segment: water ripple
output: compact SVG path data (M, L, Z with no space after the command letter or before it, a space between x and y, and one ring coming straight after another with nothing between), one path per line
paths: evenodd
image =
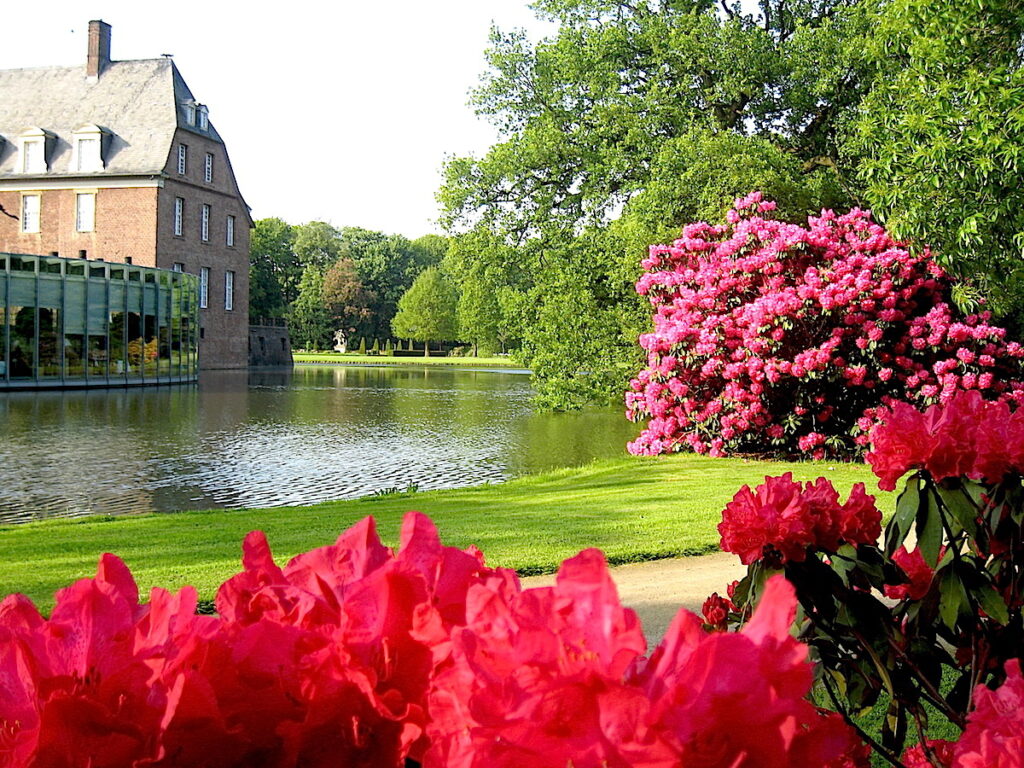
M415 485L424 490L502 481L523 473L585 462L596 457L620 454L636 428L623 421L620 410L570 414L536 414L532 409L529 379L521 374L497 371L299 367L293 373L249 374L204 373L199 387L44 393L6 393L0 398L0 522L20 522L43 518L209 508L274 507L364 496L377 490Z

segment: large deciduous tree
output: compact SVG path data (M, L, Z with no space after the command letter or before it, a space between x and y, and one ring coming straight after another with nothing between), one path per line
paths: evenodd
M675 236L684 221L722 214L732 199L756 187L767 190L794 217L851 200L842 180L838 130L868 86L853 49L863 46L867 16L847 0L796 2L764 0L753 14L725 1L720 8L704 0L539 0L534 9L559 25L555 36L533 45L522 33L493 33L487 57L490 69L473 98L477 111L497 124L503 138L481 158L461 157L450 159L439 195L448 225L473 240L455 277L482 263L525 298L522 353L535 372L540 397L556 407L578 405L586 398L615 396L636 363L635 341L644 312L632 289L646 245Z
M847 144L847 151L859 160L858 175L866 186L864 197L897 236L933 246L948 269L973 280L977 295L988 295L998 313L1014 315L1018 328L1024 320L1021 306L1024 290L1024 12L1022 0L983 0L967 3L950 0L893 0L881 12L878 35L867 49L867 59L881 73L865 101Z

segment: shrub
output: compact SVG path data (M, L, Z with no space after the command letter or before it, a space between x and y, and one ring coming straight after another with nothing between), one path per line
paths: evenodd
M721 627L743 622L771 575L782 571L795 587L801 610L800 635L825 667L820 679L837 709L849 716L887 700L878 752L895 762L908 740L917 741L939 717L966 731L957 744L935 742L913 748L902 758L906 766L1021 766L1023 683L1017 658L1022 655L1024 588L1020 575L1024 554L1024 409L1012 411L1006 402L984 401L978 390L954 394L948 403L921 412L902 402L878 412L868 459L883 488L892 489L903 475L912 470L881 544L876 546L881 516L861 486L843 506L825 478L802 485L789 477L769 478L757 490L742 489L722 514L722 548L740 555L749 575L733 586L729 600L714 595L705 606L705 623Z
M948 301L952 283L927 252L913 253L872 222L869 212L856 209L841 216L825 210L802 227L768 218L775 205L755 193L736 201L725 225L689 224L673 246L652 246L636 291L649 297L655 311L653 332L639 337L649 365L632 381L626 397L627 414L632 420L650 419L644 432L628 447L632 453L653 454L687 449L719 456L731 451L774 454L849 455L865 444L878 407L899 400L921 405L948 401L957 391L980 391L986 398L1024 402L1021 344L1005 341L1006 330L990 325L988 312L960 318Z

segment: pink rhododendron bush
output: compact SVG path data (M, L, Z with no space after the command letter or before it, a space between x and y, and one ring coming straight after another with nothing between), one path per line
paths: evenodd
M758 489L743 488L723 512L721 548L736 553L748 567L748 575L730 588L728 599L713 594L705 605L705 623L722 629L742 624L775 575L782 572L795 588L800 606L799 636L821 663L821 688L836 710L849 716L886 702L881 734L861 733L877 753L897 766L951 768L1024 767L1024 688L1019 659L1024 653L1024 409L1014 410L1005 402L985 401L979 391L957 392L947 402L922 411L902 402L879 410L867 457L883 489L895 489L900 478L910 472L881 542L881 515L862 485L855 486L845 503L824 477L813 483L798 483L789 475L767 479ZM964 731L955 743L928 740L928 732L940 720Z
M711 767L859 766L865 751L838 713L823 713L806 700L813 681L807 648L789 635L797 604L793 588L782 578L765 582L761 602L740 632L707 632L698 617L681 610L662 643L648 658L637 616L621 606L601 552L588 550L563 564L554 588L522 589L513 571L486 568L478 551L443 547L429 519L411 512L405 520L397 553L381 545L369 518L343 534L336 544L298 556L283 568L276 565L261 532L244 541L244 570L224 583L217 596L218 616L196 616L196 592L189 587L176 594L155 588L145 604L122 561L104 554L95 577L59 591L52 615L44 619L27 599L13 594L0 603L0 766L11 768L246 767L401 766L609 768L697 765Z
M947 401L958 391L978 391L988 399L1024 402L1021 344L1005 340L1005 330L990 324L987 312L960 318L949 302L951 282L926 251L915 255L871 220L870 213L857 209L840 216L826 210L803 226L770 219L774 205L755 193L736 201L725 225L689 224L674 244L652 247L637 288L654 306L654 331L639 338L648 355L648 366L631 382L626 414L635 421L650 419L645 430L628 448L635 454L656 454L687 449L714 455L736 452L779 455L808 454L818 458L855 453L865 443L879 406L902 400L920 406Z

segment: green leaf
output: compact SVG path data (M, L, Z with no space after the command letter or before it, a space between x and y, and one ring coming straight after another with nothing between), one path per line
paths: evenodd
M904 490L900 495L897 501L896 512L887 527L885 538L885 554L891 558L893 554L905 540L917 515L921 503L920 480L916 473L908 479Z
M939 551L942 543L942 518L934 489L924 491L926 502L918 510L916 523L918 543L918 547L927 564L933 569L937 567Z
M1005 602L1002 597L994 588L988 586L984 586L979 589L975 590L973 594L981 607L989 617L999 624L1005 626L1009 620L1008 610Z
M976 538L977 532L977 519L978 511L965 491L959 488L953 489L939 489L938 492L943 504L961 529L967 532L972 539Z
M959 613L967 604L967 596L961 583L951 568L947 568L941 572L940 581L940 598L939 611L942 621L950 630L954 630Z

